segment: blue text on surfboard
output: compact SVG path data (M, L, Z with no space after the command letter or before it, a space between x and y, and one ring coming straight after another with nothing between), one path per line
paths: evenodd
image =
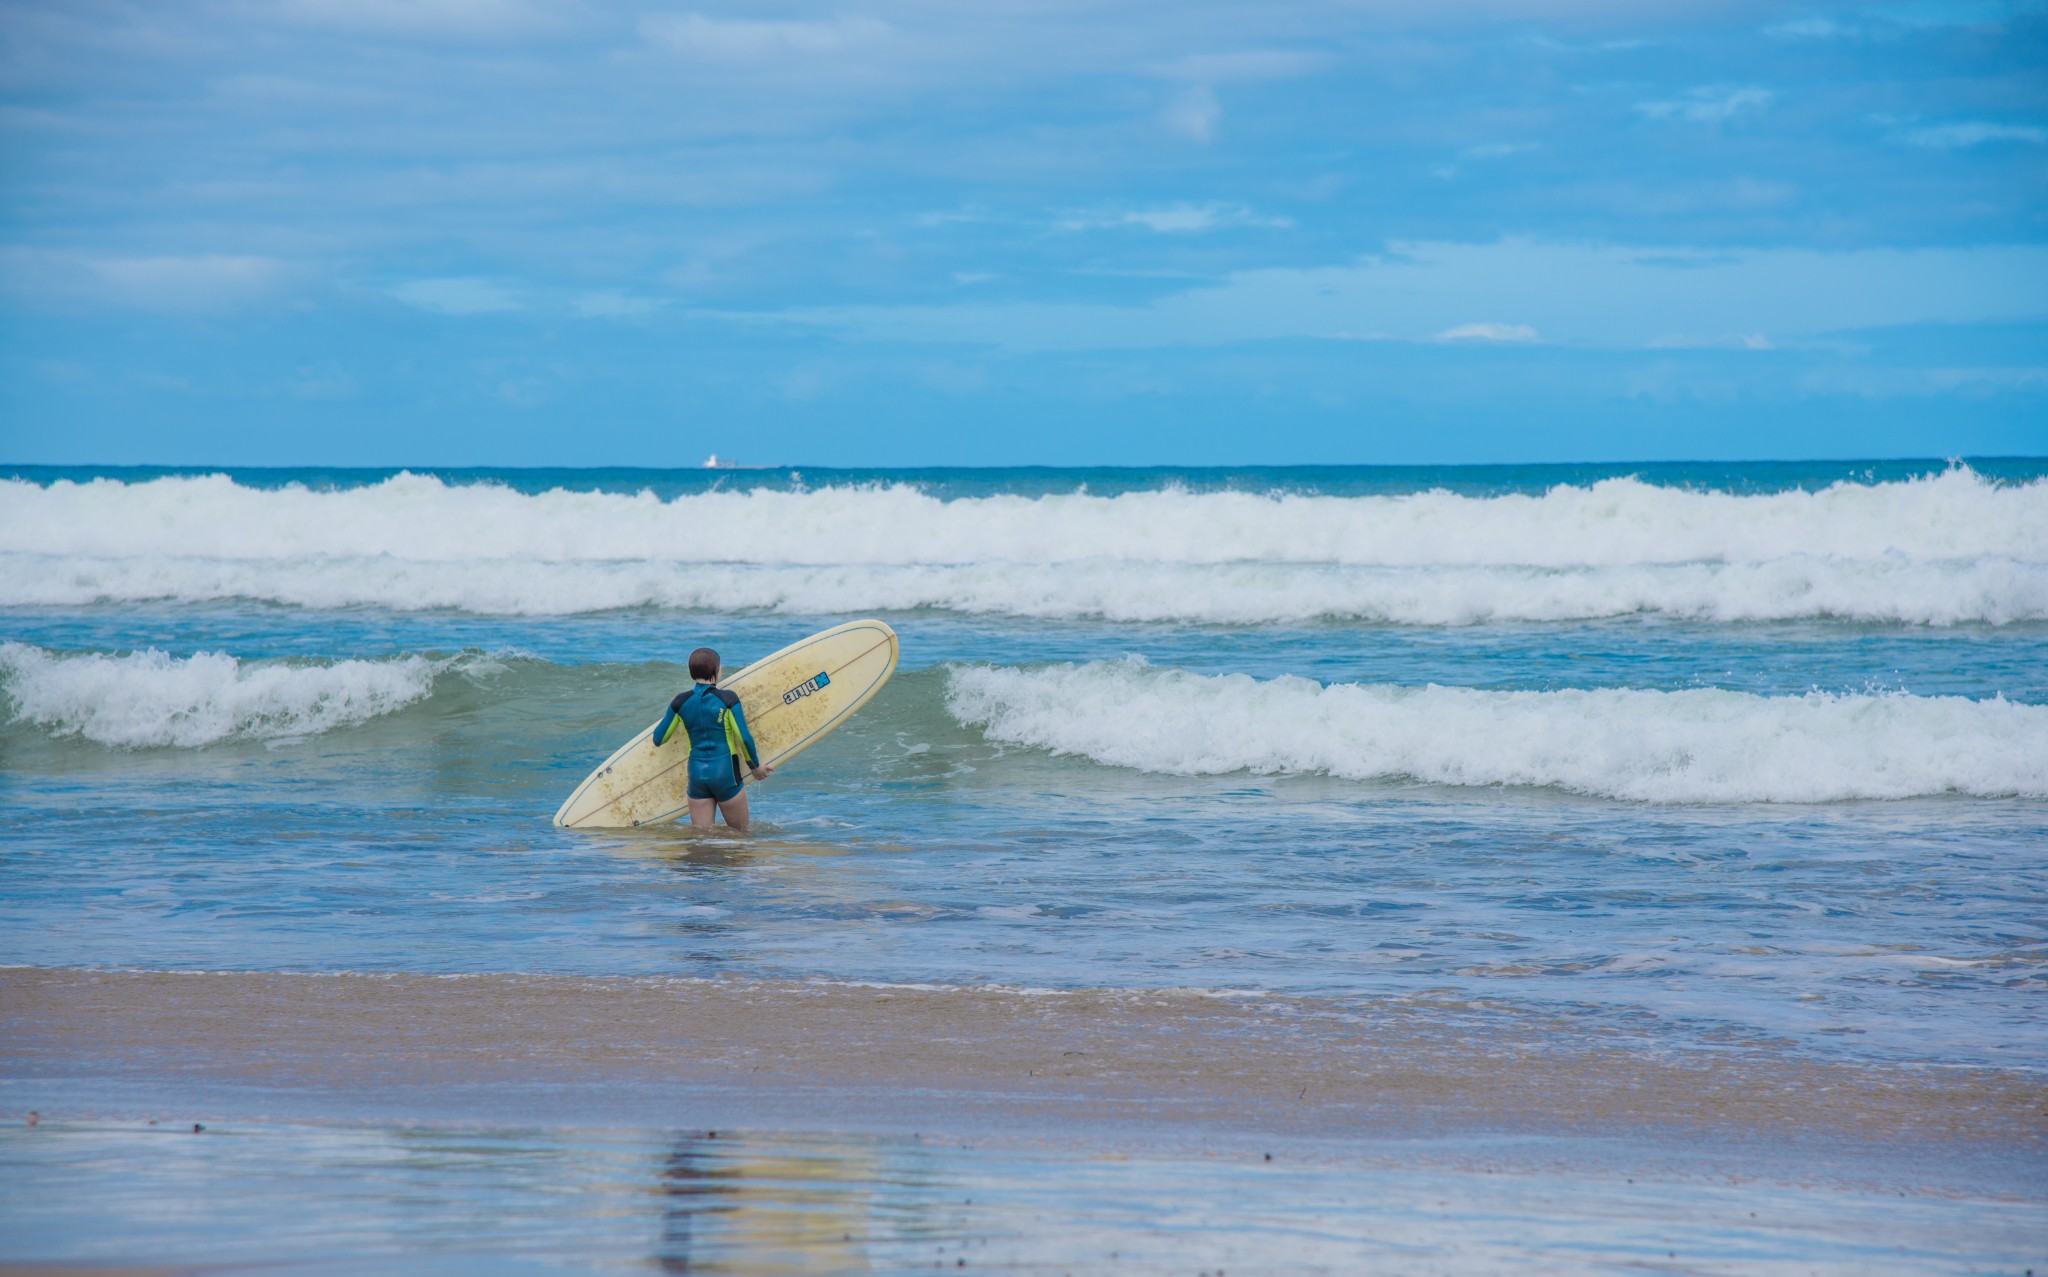
M818 689L828 686L830 682L827 672L821 671L817 675L784 693L782 699L785 704L792 704L798 700L808 696Z

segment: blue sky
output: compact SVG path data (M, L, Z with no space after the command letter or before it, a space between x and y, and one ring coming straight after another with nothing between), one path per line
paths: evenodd
M71 0L0 7L0 461L240 464L692 464L711 451L762 464L1430 462L2048 453L2048 5L2023 4L1512 3L865 3L735 7L524 0L199 0L167 6Z

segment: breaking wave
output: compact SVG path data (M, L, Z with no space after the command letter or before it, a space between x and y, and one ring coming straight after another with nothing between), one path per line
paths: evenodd
M673 498L559 490L529 495L495 483L452 484L415 474L339 490L249 488L223 476L48 483L0 480L0 606L248 599L312 608L446 609L504 615L555 615L640 607L833 613L929 609L1028 617L1250 624L1330 619L1432 624L1585 619L1642 613L1731 622L1819 617L1934 625L2048 620L2048 481L1994 483L1960 466L1933 477L1751 495L1667 488L1623 477L1531 495L1468 496L1444 491L1353 497L1162 490L1118 494L937 498L907 485L703 493Z
M11 721L37 724L56 736L74 736L116 747L202 746L232 739L276 739L313 735L390 713L430 695L435 675L452 663L413 656L378 661L350 659L318 664L256 663L209 651L178 659L156 649L121 655L99 654L58 655L30 644L0 643L0 688L11 705Z
M1540 786L1621 799L1665 803L1819 802L1943 795L2048 797L2048 707L1953 697L1841 694L1768 697L1718 689L1495 691L1438 686L1323 685L1298 677L1205 676L1127 660L1045 668L957 667L950 672L946 705L955 719L993 739L1165 775L1319 774L1357 780L1408 780L1452 786Z
M1899 693L1762 696L1719 689L1501 691L1439 686L1321 684L1305 678L1199 674L1129 659L1045 667L955 666L904 673L862 721L889 741L882 756L897 761L904 732L940 752L967 750L974 770L1002 767L989 746L1023 746L1102 764L1167 775L1324 775L1348 780L1481 787L1528 786L1655 803L1821 802L1945 795L2048 798L2048 705ZM524 756L552 748L530 715L534 704L559 706L553 729L562 741L609 741L655 712L683 671L670 663L565 665L517 654L398 655L383 659L253 660L217 652L58 653L28 643L0 642L0 710L20 730L118 748L186 748L320 736L406 712L383 747L402 741ZM517 729L473 731L483 721Z
M1048 619L1255 624L1343 620L1427 625L1595 619L1643 614L1722 622L1825 618L1922 625L2048 620L2048 565L1994 559L1950 564L1787 557L1766 563L1653 565L1567 570L1513 567L1385 568L1265 564L1215 565L1102 562L1062 566L767 566L638 562L581 564L504 560L441 563L359 559L284 561L162 558L38 560L0 554L0 605L75 606L106 602L251 600L317 609L369 606L408 611L441 609L489 615L556 616L645 607L716 611L764 610L804 616L921 610Z

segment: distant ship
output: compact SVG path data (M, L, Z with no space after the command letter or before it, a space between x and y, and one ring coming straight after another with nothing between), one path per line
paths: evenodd
M702 463L703 468L714 469L738 469L738 463L729 459L722 459L714 452Z

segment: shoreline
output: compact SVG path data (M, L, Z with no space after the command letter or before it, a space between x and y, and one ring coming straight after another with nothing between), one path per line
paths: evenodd
M1431 1146L1452 1150L1609 1145L1682 1166L1729 1160L1840 1163L1903 1178L1998 1180L2006 1190L2037 1194L2048 1180L2048 1079L2007 1070L1814 1060L1767 1049L1712 1046L1659 1053L1546 1036L1541 1017L1420 1005L1104 989L1054 993L968 987L914 988L785 981L501 975L191 973L15 968L0 972L0 1091L21 1106L149 1111L177 1108L250 1118L469 1122L585 1126L711 1126L1097 1139L1161 1148L1276 1139L1298 1147Z

